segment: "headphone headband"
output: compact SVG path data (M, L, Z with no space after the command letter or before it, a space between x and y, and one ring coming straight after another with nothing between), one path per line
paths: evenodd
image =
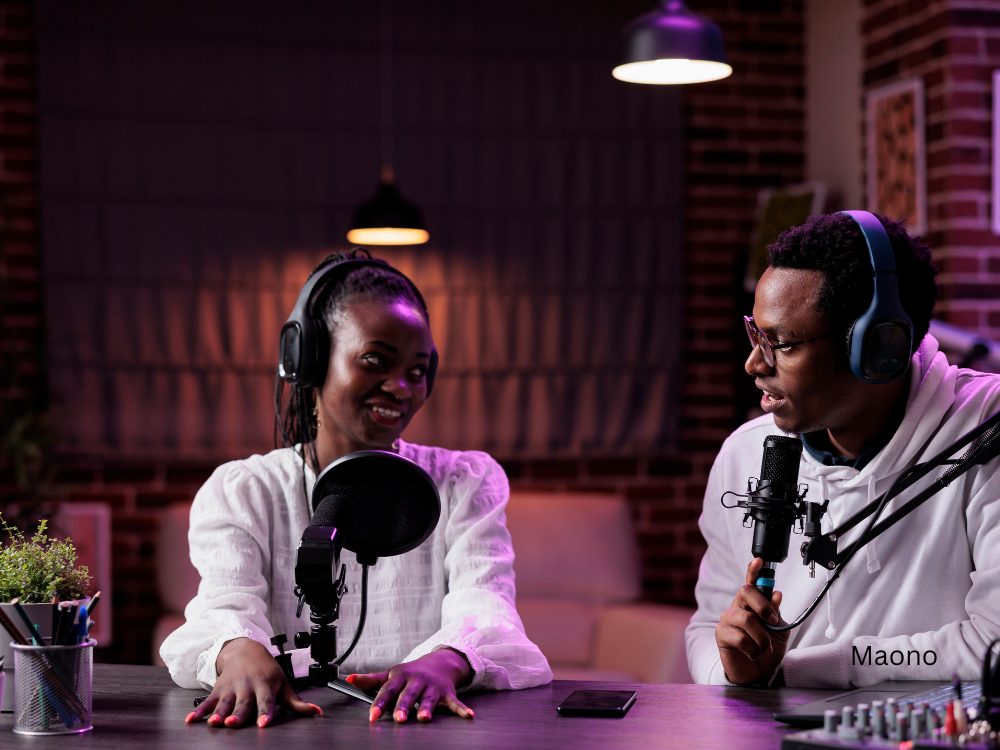
M894 381L906 373L913 350L913 323L899 300L895 258L890 239L879 219L868 211L842 211L859 226L866 243L873 272L873 297L868 309L849 327L847 344L852 373L866 383L886 383Z
M389 271L406 282L420 304L424 314L428 315L427 306L418 288L406 275L383 260L370 257L359 258L352 256L346 258L335 259L315 270L303 286L291 313L282 328L279 341L279 356L278 375L290 384L305 388L319 388L325 379L329 356L329 335L325 322L316 313L315 306L325 290L340 282L353 270L367 266ZM427 375L427 395L431 393L438 362L438 355L436 349L431 352ZM359 250L369 252L363 248L356 248L354 254Z

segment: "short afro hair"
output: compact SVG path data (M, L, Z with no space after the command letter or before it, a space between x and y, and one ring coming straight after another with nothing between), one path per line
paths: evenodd
M817 304L829 324L831 336L839 336L845 345L841 350L847 358L847 334L854 321L864 313L871 303L873 292L873 272L869 252L860 228L852 218L839 212L811 217L803 224L784 232L768 247L770 267L821 271L825 278ZM937 268L933 265L928 245L909 235L902 224L879 214L875 214L885 229L892 246L896 265L900 302L912 321L915 349L927 333L938 293Z

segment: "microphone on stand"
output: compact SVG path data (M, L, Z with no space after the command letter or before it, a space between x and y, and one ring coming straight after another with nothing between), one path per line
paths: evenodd
M765 439L760 476L756 489L752 494L757 501L749 509L749 514L754 520L752 555L764 559L764 565L757 577L756 586L769 601L774 588L775 565L784 561L787 557L792 528L797 516L797 505L801 500L798 489L798 474L803 446L800 439L783 436L769 436Z
M312 660L307 678L298 681L293 674L290 654L284 654L285 634L275 635L271 642L282 652L277 658L293 687L323 685L371 703L371 697L340 679L338 669L358 644L366 619L368 570L379 558L402 554L419 546L431 535L440 518L441 504L436 485L426 471L412 461L386 451L359 451L338 459L320 473L313 490L313 515L300 540L295 563L296 596L299 600L295 617L300 617L304 604L310 607L311 630L295 633L294 642L298 649L309 648ZM347 590L345 583L346 567L339 562L342 550L353 551L362 567L360 617L353 639L342 655L337 656L336 637L340 603Z

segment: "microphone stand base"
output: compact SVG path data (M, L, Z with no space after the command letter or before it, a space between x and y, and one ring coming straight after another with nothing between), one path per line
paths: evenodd
M375 695L371 695L348 683L344 680L338 678L328 681L327 687L349 696L365 702L369 704L373 703Z

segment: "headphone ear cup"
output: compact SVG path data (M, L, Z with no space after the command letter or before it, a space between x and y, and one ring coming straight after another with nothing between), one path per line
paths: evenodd
M426 374L427 392L427 397L429 397L432 391L439 361L438 351L435 348L431 353L428 369Z

